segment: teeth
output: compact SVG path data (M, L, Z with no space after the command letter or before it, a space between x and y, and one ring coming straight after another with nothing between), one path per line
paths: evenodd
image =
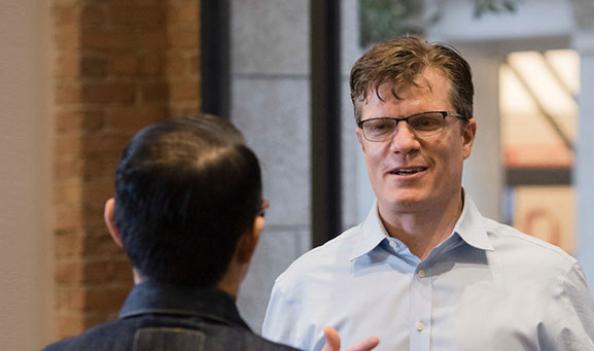
M423 170L422 168L411 168L407 169L399 169L392 172L398 175L408 175L416 173Z

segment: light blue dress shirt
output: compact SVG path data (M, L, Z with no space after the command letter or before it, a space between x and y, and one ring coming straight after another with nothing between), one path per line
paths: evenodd
M434 249L422 262L400 241L388 236L379 219L376 204L365 221L322 246L312 250L295 261L275 282L263 327L263 336L305 350L321 350L324 340L322 330L326 325L335 327L340 333L343 347L370 336L379 336L380 344L377 350L466 350L470 351L565 350L583 351L594 350L594 303L583 273L574 258L556 247L489 219L482 217L470 197L466 194L462 213L450 237Z

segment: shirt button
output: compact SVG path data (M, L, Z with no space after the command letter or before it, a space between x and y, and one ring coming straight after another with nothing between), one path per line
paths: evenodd
M417 321L416 328L418 332L422 332L425 328L424 322L420 321L418 323Z
M419 278L425 278L426 276L426 272L423 270L419 270L418 273L417 272Z

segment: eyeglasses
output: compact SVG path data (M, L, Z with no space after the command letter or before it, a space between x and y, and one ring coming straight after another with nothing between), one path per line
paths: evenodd
M362 131L364 136L368 141L377 142L381 142L389 140L396 132L398 123L402 121L406 121L410 129L420 138L424 138L436 135L443 131L447 125L446 117L451 116L466 121L470 118L461 115L445 111L429 111L413 114L404 118L386 117L373 118L362 121L358 121L358 126Z
M264 199L263 198L257 215L261 217L265 217L266 213L266 209L270 208L269 207L269 203L268 200Z

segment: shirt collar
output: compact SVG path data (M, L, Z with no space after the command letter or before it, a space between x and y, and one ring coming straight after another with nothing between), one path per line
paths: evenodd
M384 240L388 237L387 231L381 222L378 211L377 201L375 201L366 219L360 224L362 233L358 238L358 243L352 246L349 259L353 260L371 251L376 247Z
M454 227L453 233L457 235L467 244L478 249L492 251L493 247L488 239L487 232L483 224L483 218L478 209L466 191L463 191L464 203L462 212ZM358 239L358 244L353 246L351 250L349 259L353 260L370 252L388 237L387 231L381 222L378 211L377 201L375 201L367 217L361 225L361 229L362 233Z
M136 285L129 294L119 314L120 319L147 314L162 314L184 316L195 316L228 325L250 329L240 316L233 298L229 295L219 290L211 288L205 288L183 287L158 283L150 280Z
M477 207L466 191L463 191L464 197L464 204L462 212L454 228L453 233L457 233L464 242L478 249L491 251L495 249L491 244L484 226L484 220Z

